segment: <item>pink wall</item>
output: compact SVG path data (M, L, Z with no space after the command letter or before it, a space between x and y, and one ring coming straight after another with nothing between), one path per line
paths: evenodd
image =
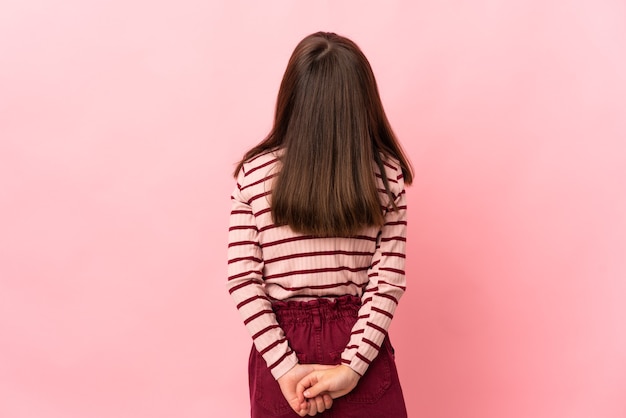
M417 181L410 191L409 288L391 329L410 412L413 417L446 418L623 418L626 414L626 144L626 7L623 1L396 1L380 2L346 1L302 2L286 1L247 2L184 0L175 2L14 0L0 5L0 416L14 418L245 417L247 410L246 363L250 340L225 289L226 230L233 163L269 130L278 83L293 47L306 33L329 29L351 37L362 47L374 67L389 117L415 164Z

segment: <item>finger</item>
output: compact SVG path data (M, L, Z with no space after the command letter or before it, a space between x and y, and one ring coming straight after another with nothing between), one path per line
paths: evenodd
M322 395L315 397L315 401L318 413L324 412L326 408L325 407L325 403Z
M315 401L316 400L309 400L308 403L309 407L308 414L309 416L313 416L317 414L317 405Z
M323 399L325 407L325 409L329 409L332 407L333 401L332 397L327 393L324 393L323 395Z
M329 386L328 382L318 381L303 392L304 397L309 398L309 399L314 398L324 392L329 392Z
M296 386L296 396L298 400L298 402L302 403L304 402L305 404L307 400L304 395L304 391L308 388L298 383Z
M307 415L309 411L309 407L308 402L305 401L301 403L300 406L298 413L301 417L303 417Z
M304 402L299 403L295 400L290 402L289 403L291 407L294 411L296 413L300 416L302 417L308 414L308 405L306 401Z
M296 385L296 394L299 401L304 401L305 396L310 399L312 396L306 396L303 392L318 382L318 379L315 372L309 374L300 380Z
M303 416L308 412L308 405L306 401L306 400L300 402L294 394L291 400L286 399L293 410L300 415Z
M306 388L296 386L296 393L297 401L301 404L306 404L306 400L303 393Z

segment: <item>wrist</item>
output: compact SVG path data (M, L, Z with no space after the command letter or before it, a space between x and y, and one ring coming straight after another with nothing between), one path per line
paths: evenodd
M289 372L291 372L294 367L299 364L299 360L295 352L292 352L283 359L278 365L274 367L270 370L272 375L276 380ZM271 364L272 360L270 360L267 365Z
M285 371L284 370L280 376L276 378L276 381L281 382L279 381L284 380L288 379L288 377L292 372L296 371L296 366L300 365L298 364L300 363L295 363Z
M339 366L349 371L350 376L357 381L362 377L360 374L350 367L346 365L341 365ZM347 371L346 373L348 373Z

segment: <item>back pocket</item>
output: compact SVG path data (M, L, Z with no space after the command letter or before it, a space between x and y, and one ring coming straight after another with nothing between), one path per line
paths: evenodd
M385 341L378 355L370 365L364 375L360 379L356 387L351 392L344 396L346 402L362 404L370 404L378 402L391 385L391 354L387 343ZM333 353L333 357L338 357L340 362L341 352Z
M253 345L250 361L250 366L249 370L253 373L250 377L251 381L251 399L260 407L268 412L273 416L279 416L286 415L293 411L283 395L278 383L274 378L265 361Z

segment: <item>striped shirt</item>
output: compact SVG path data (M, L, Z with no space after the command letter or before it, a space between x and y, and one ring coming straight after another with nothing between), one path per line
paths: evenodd
M397 209L388 204L388 199L378 168L374 165L385 218L384 226L365 228L360 234L347 238L335 237L323 238L297 233L287 226L273 225L270 207L271 187L280 165L277 153L265 153L245 163L239 173L236 186L232 196L228 251L228 289L258 350L262 355L276 380L299 362L277 321L271 305L273 300L308 300L319 297L336 297L342 295L358 295L362 300L357 321L352 330L350 339L341 355L343 362L362 376L378 352L385 337L398 302L405 289L406 198L402 173L397 160L384 159L385 170Z

